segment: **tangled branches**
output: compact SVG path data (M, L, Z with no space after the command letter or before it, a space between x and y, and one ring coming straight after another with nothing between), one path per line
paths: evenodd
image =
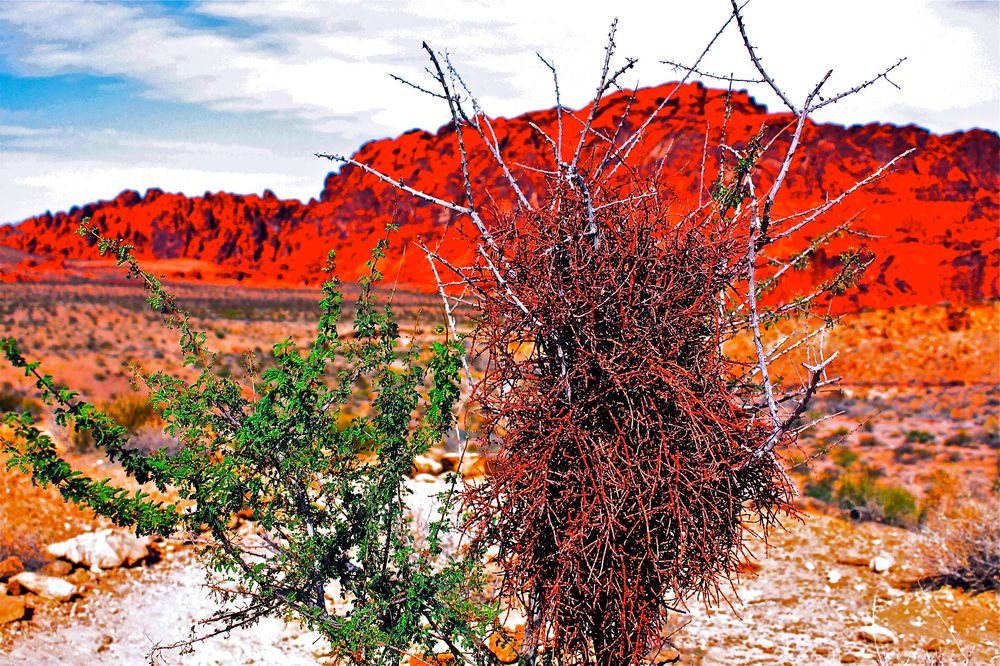
M421 245L432 265L456 279L437 283L453 334L456 330L454 313L474 299L477 352L486 353L488 370L474 391L485 417L482 444L496 450L495 474L488 485L470 491L471 528L481 543L498 543L502 599L528 612L522 662L572 665L625 666L642 663L660 644L666 613L694 597L717 603L746 556L745 536L767 539L768 529L790 512L793 492L776 451L794 442L812 397L837 380L826 373L837 353L826 354L821 341L830 321L816 307L854 283L867 263L862 252L842 254L840 274L796 298L775 303L767 293L791 270L808 260L831 236L848 230L851 218L787 253L776 242L791 239L858 189L874 181L907 154L901 154L812 209L790 213L775 205L794 165L809 114L886 78L899 62L853 89L823 97L828 72L798 106L769 76L749 40L741 9L734 0L732 15L687 70L683 80L644 117L630 117L632 95L610 124L606 97L635 60L614 69L615 23L611 29L595 97L579 114L562 107L556 70L550 62L556 96L556 126L531 125L543 147L526 165L504 161L505 142L446 55L425 46L438 92L410 85L447 103L460 157L463 192L459 202L406 185L399 177L342 155L320 155L353 166L414 197L471 222L475 264L457 267L437 250ZM730 24L737 26L753 67L791 112L791 120L740 141L730 141L724 124L716 151L709 151L709 131L693 187L674 187L696 197L674 198L657 165L639 165L634 157L650 126ZM786 384L772 375L771 363L793 350L808 351L800 381ZM763 331L777 320L794 315L806 322L803 330L767 345ZM470 160L485 155L495 163L495 178L476 184L470 175ZM728 357L724 345L738 336L753 341L751 358ZM760 168L764 155L778 170ZM540 173L548 179L542 188L534 186Z
M767 424L738 400L728 379L734 374L720 347L726 326L716 296L738 279L747 235L725 219L671 220L669 196L617 196L606 202L594 201L592 220L582 190L553 181L547 207L506 217L494 232L507 260L506 288L518 293L528 314L500 293L485 297L479 332L491 364L479 388L487 417L484 435L500 442L494 481L476 498L479 518L498 542L506 592L521 601L533 616L529 643L543 644L572 663L589 663L590 647L598 664L634 664L663 643L658 632L669 610L694 594L714 600L743 560L745 525L756 522L762 535L788 507L792 491L774 457L753 455L771 435Z

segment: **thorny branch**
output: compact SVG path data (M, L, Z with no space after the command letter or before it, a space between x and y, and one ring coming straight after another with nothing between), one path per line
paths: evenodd
M540 173L548 178L543 207L532 208L526 184L505 161L502 138L449 59L424 45L439 92L401 80L414 89L447 102L459 149L465 205L422 192L349 157L320 155L356 167L414 197L470 218L480 238L472 240L478 262L462 268L423 245L452 335L457 335L455 309L474 299L482 317L476 336L488 355L486 375L475 389L487 415L485 440L496 439L503 465L485 494L467 499L506 529L516 543L501 550L505 589L528 609L526 663L535 664L541 643L592 652L600 665L633 664L646 645L630 611L654 624L693 590L711 599L721 595L719 584L744 553L745 506L754 505L763 539L794 491L775 452L802 431L799 420L816 394L838 381L826 374L837 355L811 349L823 329L791 333L767 348L764 327L779 317L812 310L820 298L838 288L833 280L793 303L770 304L766 293L793 264L805 260L852 220L822 234L784 263L762 253L767 246L789 238L895 166L913 150L904 151L826 202L808 210L773 218L774 206L795 166L812 113L885 79L902 60L865 82L827 99L820 94L831 74L823 76L798 108L770 74L749 39L740 4L732 0L732 13L690 67L663 60L686 74L634 130L625 130L636 93L607 132L595 126L606 97L635 60L614 68L616 21L610 27L599 81L585 119L563 108L556 66L537 55L552 74L556 100L554 132L529 122L551 151L552 167L516 165L523 174ZM764 127L745 150L728 143L729 102L719 145L719 177L709 190L704 180L710 158L708 126L700 163L697 206L666 226L663 207L676 201L659 183L663 159L651 183L642 179L629 159L669 101L692 75L734 82L767 84L794 116L763 144ZM512 214L491 214L471 179L466 127L473 128L518 203ZM759 80L714 75L699 68L714 44L734 21ZM800 387L771 380L773 362L805 347L819 360L806 364ZM671 432L671 441L694 443L717 456L703 469L691 469L693 455L660 448L656 433ZM619 570L631 570L630 552L643 552L659 578L639 584L617 580ZM725 356L725 343L743 334L752 342L755 358L750 369ZM766 182L757 164L789 132L776 174ZM570 160L563 161L564 138L571 141L577 140ZM442 282L438 263L457 276L455 282ZM715 483L730 483L730 495L714 495ZM465 114L456 86L467 96L473 116ZM722 450L740 455L718 467ZM643 589L657 591L652 600L634 596ZM684 328L697 320L708 328ZM599 614L614 606L614 617Z

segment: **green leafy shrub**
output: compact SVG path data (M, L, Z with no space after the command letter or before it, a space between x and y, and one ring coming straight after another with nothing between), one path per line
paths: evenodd
M922 447L918 447L908 442L904 442L893 450L893 457L896 462L907 464L913 464L917 462L933 459L935 455L933 451Z
M380 305L371 287L382 278L376 267L389 241L378 242L361 288L349 341L337 334L343 296L329 260L314 341L301 350L289 338L273 345L274 362L248 387L219 372L215 354L157 278L138 267L129 247L82 226L81 233L95 236L101 254L111 253L130 278L141 280L149 294L148 302L179 335L184 364L198 373L192 382L161 372L133 371L150 393L146 406L120 399L101 411L41 372L39 362L27 360L13 337L0 340L6 359L35 381L39 396L51 407L57 424L90 434L93 444L137 481L177 495L179 502L157 501L141 490L132 492L89 478L60 458L51 439L36 428L30 413L7 413L8 434L0 443L9 455L7 467L19 469L40 484L56 487L65 498L140 533L189 533L208 528L202 554L224 605L214 620L226 629L253 624L265 615L293 616L328 638L336 657L362 664L397 664L402 653L413 650L423 655L442 641L457 659L488 660L483 638L495 619L496 609L476 600L484 582L479 551L457 552L455 477L422 534L415 534L406 499L410 492L405 480L415 456L427 452L454 425L461 343L453 339L431 344L428 361L416 345L402 352L390 302ZM151 452L130 443L130 428L141 428L161 409L165 434L183 445ZM368 415L345 422L340 418L361 377L368 377L375 393ZM256 524L250 537L231 526L233 515L251 510ZM359 441L371 453L359 457Z
M926 431L913 429L908 432L905 437L905 443L918 443L925 444L934 442L936 439L935 435Z
M872 448L879 447L883 444L878 438L873 435L865 434L867 435L862 435L859 439L859 446L866 448Z
M840 477L834 493L834 500L841 507L848 510L853 518L860 520L871 520L899 526L915 526L920 516L916 497L903 487L889 484L879 480L876 474L867 466L860 467Z
M837 466L843 468L847 468L858 462L860 458L858 454L851 450L845 447L841 447L836 449L832 452L831 457Z
M807 480L804 487L804 494L808 496L826 503L831 503L834 497L836 484L839 475L837 473L829 472Z
M135 435L146 426L157 426L162 424L160 413L145 399L137 395L131 394L125 394L100 405L101 411L111 418L113 422L123 427L129 435ZM67 431L67 437L70 450L79 453L95 451L96 446L95 439L91 430L84 428L75 428L70 425Z

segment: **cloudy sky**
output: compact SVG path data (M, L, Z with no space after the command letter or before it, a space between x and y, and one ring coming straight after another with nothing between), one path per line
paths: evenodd
M513 115L554 104L549 74L534 55L538 51L558 66L564 104L581 107L593 93L609 23L617 15L619 54L640 60L624 83L648 87L680 76L662 60L692 62L728 16L729 0L585 1L331 0L308 2L111 2L3 0L0 4L0 223L116 195L121 189L159 187L192 195L221 190L248 193L270 188L282 197L305 199L317 196L330 163L311 156L316 151L351 152L367 139L393 136L414 127L437 128L447 117L442 104L390 79L390 73L420 82L425 61L419 45L423 39L451 56L490 115ZM824 110L817 120L849 124L876 121L921 125L936 132L999 127L1000 1L893 0L753 0L744 8L749 31L773 77L798 100L829 68L834 70L828 90L847 88L903 57L909 58L891 78L900 90L883 82L860 95ZM751 75L737 32L729 30L703 63L706 70ZM767 92L750 88L762 102L778 108Z

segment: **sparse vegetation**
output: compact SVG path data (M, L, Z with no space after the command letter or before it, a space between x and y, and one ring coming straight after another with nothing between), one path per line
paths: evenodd
M905 436L905 443L910 444L917 443L924 444L936 442L936 436L928 431L914 429L907 432Z
M841 509L854 520L873 521L904 527L914 527L918 525L921 515L919 504L916 496L904 487L887 482L879 471L860 462L852 461L851 465L843 465L818 474L806 480L803 491L805 495Z
M40 363L26 359L13 337L0 340L7 361L35 380L39 394L53 410L55 422L85 436L138 483L153 482L161 492L170 487L187 505L158 500L82 474L59 455L51 438L37 428L30 414L6 413L3 442L9 469L18 468L36 483L55 488L66 498L141 533L209 532L212 538L203 548L204 563L217 577L216 593L228 604L250 601L236 610L227 604L214 619L225 627L245 626L266 615L294 613L301 622L327 636L336 655L368 664L397 664L400 652L429 652L437 641L445 641L456 658L486 654L483 640L497 612L475 596L483 587L480 550L457 551L446 546L455 530L455 488L440 497L440 512L416 535L407 511L405 479L416 455L424 453L454 425L453 405L458 397L459 341L435 342L426 357L416 345L399 354L400 331L389 303L380 306L371 286L382 279L377 266L388 241L377 244L356 305L352 340L343 340L337 333L343 295L334 276L324 284L314 342L300 352L289 338L274 345L274 367L249 370L255 386L242 386L218 368L217 356L207 346L207 335L192 328L191 319L154 275L140 270L128 246L98 236L99 246L148 289L150 307L179 333L185 366L198 372L192 383L161 372L134 371L151 393L148 403L128 395L99 410L39 371ZM160 405L166 433L184 443L182 447L151 452L130 442L130 429L141 429L160 413L150 405ZM356 376L370 377L377 389L368 414L342 425L341 413L354 397ZM230 518L250 507L262 546L248 546ZM357 456L358 441L368 442L369 455ZM328 598L330 582L337 582L340 592ZM332 377L328 376L334 359L341 362ZM350 615L340 614L349 602Z
M938 512L928 522L924 531L927 537L927 544L924 549L924 567L932 572L919 582L923 587L948 585L973 592L995 591L1000 589L1000 497L995 494L985 498L978 498L965 495Z

